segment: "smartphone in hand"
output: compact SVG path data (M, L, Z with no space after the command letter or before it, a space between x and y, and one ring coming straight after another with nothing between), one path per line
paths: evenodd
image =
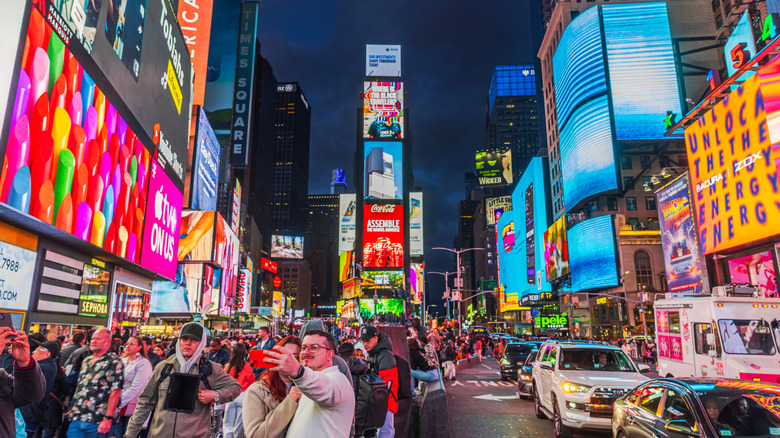
M266 350L250 350L250 363L253 368L272 368L276 367L276 364L270 363L265 361L269 356L266 355Z

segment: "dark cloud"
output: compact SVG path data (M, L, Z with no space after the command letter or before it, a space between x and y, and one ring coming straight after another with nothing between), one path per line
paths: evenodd
M310 193L328 193L331 168L345 168L351 185L357 130L357 111L361 106L365 43L388 42L402 45L402 69L413 137L413 158L415 181L425 191L425 219L427 269L437 271L452 270L452 256L447 252L430 250L435 246L450 247L457 232L457 202L464 198L464 173L474 169L474 152L483 142L487 94L493 66L499 64L533 63L535 56L530 39L531 18L527 12L529 1L457 1L405 0L390 2L331 0L265 0L260 11L261 52L271 63L278 81L299 81L312 107ZM429 281L433 295L440 295L443 285L441 277L430 276Z

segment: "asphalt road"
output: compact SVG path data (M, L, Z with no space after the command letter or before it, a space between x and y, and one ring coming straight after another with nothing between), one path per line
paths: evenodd
M509 438L526 437L530 438L555 436L551 420L538 420L533 413L533 404L531 400L522 400L518 398L516 382L512 380L501 382L498 363L492 358L485 358L482 363L458 373L456 381L445 381L452 438L470 438L474 437ZM575 432L575 437L611 438L610 431L600 432L586 431L582 433Z

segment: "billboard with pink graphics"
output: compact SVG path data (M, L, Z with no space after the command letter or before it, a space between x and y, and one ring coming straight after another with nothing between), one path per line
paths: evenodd
M176 274L178 245L183 201L183 196L156 161L152 159L150 172L148 196L151 211L147 215L144 227L143 239L140 262L142 266L172 280Z

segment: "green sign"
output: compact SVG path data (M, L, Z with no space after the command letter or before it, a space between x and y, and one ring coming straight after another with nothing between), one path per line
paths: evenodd
M557 314L541 315L535 318L534 324L536 328L545 330L550 329L555 329L568 327L568 319L566 313L560 313L562 314Z

